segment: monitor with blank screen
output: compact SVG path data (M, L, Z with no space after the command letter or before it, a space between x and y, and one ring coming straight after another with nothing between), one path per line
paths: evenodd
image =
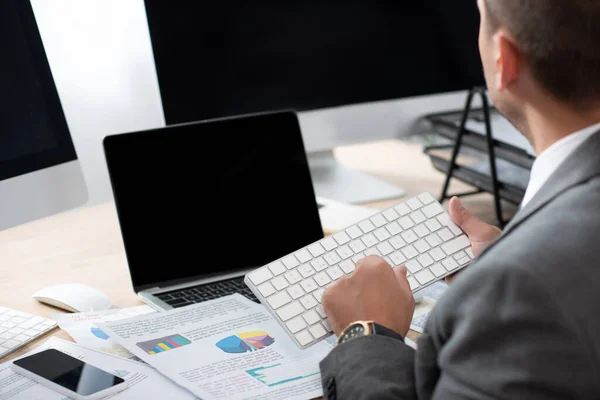
M244 2L238 1L211 3L187 1L175 5L159 0L145 0L146 10L166 123L171 124L256 112L290 109L299 112L302 131L313 169L332 167L327 158L335 147L374 140L401 136L419 116L445 108L458 108L464 103L463 91L485 84L478 49L479 14L475 0L430 0L325 2ZM315 178L335 178L336 173L329 170ZM353 196L338 193L338 201Z
M1 0L0 5L0 52L2 56L0 69L0 229L4 229L80 206L87 202L87 188L48 62L32 8L29 0Z

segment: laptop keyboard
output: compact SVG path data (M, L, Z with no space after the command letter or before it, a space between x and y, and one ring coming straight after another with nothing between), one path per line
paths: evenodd
M154 296L175 308L177 308L218 298L231 294L238 293L257 303L260 302L244 282L244 276L227 280L214 282L167 292L156 295Z

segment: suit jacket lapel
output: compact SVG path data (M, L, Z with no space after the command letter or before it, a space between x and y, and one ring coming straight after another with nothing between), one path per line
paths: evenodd
M588 139L573 152L553 174L526 206L516 214L510 222L505 228L497 243L558 196L570 188L578 185L596 176L600 176L600 131ZM495 246L493 244L480 255L482 255Z

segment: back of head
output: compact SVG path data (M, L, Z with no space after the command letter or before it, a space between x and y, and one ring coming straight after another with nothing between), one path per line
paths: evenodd
M526 60L534 76L541 86L559 101L579 111L585 111L600 105L600 46L597 42L600 37L600 1L596 0L483 0L487 11L488 29L494 31L502 27L509 31Z

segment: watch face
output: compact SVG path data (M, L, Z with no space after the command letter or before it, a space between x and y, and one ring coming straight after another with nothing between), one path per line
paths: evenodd
M342 341L347 341L353 339L357 337L360 337L365 335L365 327L361 324L356 324L351 326L344 332L344 336Z

